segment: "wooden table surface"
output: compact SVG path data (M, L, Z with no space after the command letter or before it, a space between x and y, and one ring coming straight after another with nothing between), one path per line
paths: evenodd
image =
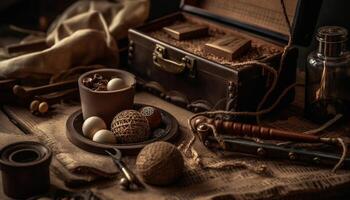
M191 113L183 109L177 107L149 94L145 94L141 93L141 94L136 95L136 102L141 103L147 103L151 105L155 105L166 108L170 113L174 114L179 122L180 126L186 126L187 119L191 114ZM302 115L303 97L303 87L297 86L297 95L294 103L286 109L279 111L275 114L280 118L285 114L282 113L292 113L296 115ZM0 110L0 134L25 134L11 122L4 112ZM60 187L62 186L62 181L55 177L51 180L51 184ZM0 199L9 199L3 194L1 186L0 193ZM2 185L1 180L0 181L0 185Z
M24 134L18 127L13 124L2 110L0 110L0 134ZM3 193L2 182L2 178L1 178L0 179L0 186L1 184L0 191L0 199L8 199ZM0 178L1 176L1 174L0 173Z

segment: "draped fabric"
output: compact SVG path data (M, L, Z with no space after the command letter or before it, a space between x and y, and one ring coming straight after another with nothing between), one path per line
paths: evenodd
M34 52L14 57L0 62L0 78L46 78L73 67L94 64L102 64L110 66L117 66L119 61L118 52L116 41L127 36L127 30L131 27L139 25L147 19L149 12L149 0L118 0L110 1L100 0L98 1L79 1L72 5L59 17L55 21L48 30L46 37L48 48L41 51Z

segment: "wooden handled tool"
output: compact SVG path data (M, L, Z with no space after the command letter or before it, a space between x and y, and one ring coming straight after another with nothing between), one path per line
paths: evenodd
M8 89L11 88L18 83L18 80L16 79L3 79L5 80L0 80L0 90L4 89Z
M77 80L68 80L70 81L65 81L57 83L47 85L36 87L30 88L26 88L22 86L18 85L15 85L13 88L13 93L18 96L24 98L35 97L33 96L44 94L60 91L67 89L75 88L79 87L78 86Z
M35 96L34 99L42 102L46 102L50 105L58 103L62 101L62 100L66 100L75 98L79 96L79 93L77 88L72 88L74 89L70 89L58 92L42 95Z
M72 88L74 89L70 89L63 91L47 94L45 95L35 96L33 101L30 104L29 108L32 113L35 114L37 113L44 114L47 112L48 112L50 106L54 104L60 103L63 100L74 99L78 97L79 95L78 89L76 88Z
M303 151L296 152L294 149L282 149L281 147L272 145L261 147L261 144L258 145L257 154L264 154L264 148L269 150L272 155L277 155L273 157L284 158L287 151L289 158L295 160L295 153L302 155L304 157L300 160L319 160L319 156L333 162L338 159L338 162L334 165L333 171L341 167L344 161L348 164L350 162L347 158L347 144L343 138L329 137L322 137L301 133L281 130L259 126L229 121L225 121L220 119L213 119L202 116L199 116L189 121L192 129L198 136L205 146L210 146L210 144L216 144L209 141L216 141L218 146L225 150L232 149L230 150L246 153L252 153L252 149L253 144L249 144L235 140L235 138L242 137L248 137L269 140L280 140L307 143L321 143L340 146L342 151L341 156L328 155L316 152L310 153Z
M337 138L323 138L318 136L305 134L301 133L281 130L248 124L239 123L237 122L227 121L216 119L212 119L200 116L202 117L196 117L193 124L195 129L200 135L201 137L205 137L209 134L210 130L208 124L214 126L217 132L218 132L222 135L227 135L241 137L249 137L270 140L278 140L298 142L317 143L337 143Z
M19 81L15 79L8 79L4 80L0 80L0 104L6 103L9 102L13 102L13 98L14 96L12 92L12 89L14 85L18 84Z

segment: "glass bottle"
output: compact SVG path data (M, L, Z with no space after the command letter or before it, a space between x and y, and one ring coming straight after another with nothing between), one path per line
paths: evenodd
M326 26L318 29L316 37L318 41L318 49L311 53L309 55L307 59L305 87L305 113L307 118L314 121L323 123L338 114L346 114L349 112L350 100L350 53L346 51L347 31L345 28L334 26Z

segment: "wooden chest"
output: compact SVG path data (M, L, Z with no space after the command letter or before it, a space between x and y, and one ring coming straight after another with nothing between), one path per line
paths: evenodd
M155 20L136 28L129 30L129 44L128 57L129 69L140 78L139 85L143 88L175 104L196 112L219 109L235 111L254 111L271 84L271 74L259 66L247 63L249 61L257 61L265 63L278 70L282 52L288 41L289 30L285 19L282 5L280 0L225 0L219 1L209 0L193 1L183 1L178 12ZM298 0L284 0L286 13L293 26L292 28L293 44L307 45L314 28L321 2L317 1ZM277 86L268 99L264 107L270 106L285 88L295 82L298 52L296 48L290 48L288 52L278 80ZM242 37L250 42L250 48L237 56L233 57L222 56L205 50L207 44L232 35ZM172 27L183 23L208 27L208 35L186 37L184 40L169 33ZM290 91L281 102L281 105L286 105L294 100L294 91ZM235 65L242 62L247 64L240 66Z

